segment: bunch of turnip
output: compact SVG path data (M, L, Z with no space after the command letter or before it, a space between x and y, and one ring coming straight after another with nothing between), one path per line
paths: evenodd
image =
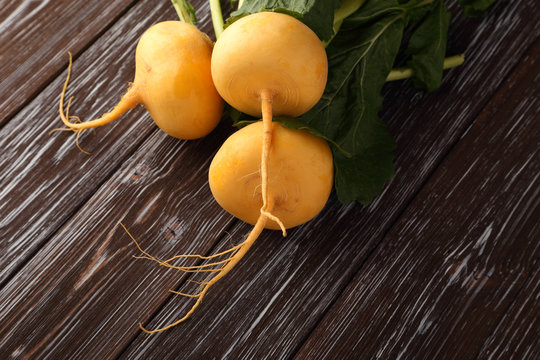
M64 110L64 98L70 75L71 63L61 96L59 107L61 119L67 128L77 132L109 123L140 103L144 106L160 129L172 136L182 139L195 139L205 136L216 127L223 113L223 100L239 111L263 119L239 130L228 138L214 157L209 170L210 189L217 202L229 213L255 227L243 242L223 252L211 256L189 255L178 255L166 261L160 260L143 251L146 257L166 266L189 272L210 272L213 276L201 284L201 291L195 295L178 293L198 300L183 318L165 327L150 331L140 327L147 332L158 332L176 325L188 318L199 305L209 289L239 262L264 229L281 229L285 237L287 229L309 221L321 211L327 201L333 186L333 165L332 154L326 141L305 131L290 129L272 121L273 116L297 117L310 109L319 101L326 84L328 68L325 48L315 33L300 21L286 14L271 12L262 12L241 18L226 29L215 44L193 25L178 21L168 21L155 24L142 35L136 50L135 78L129 89L112 111L95 120L82 122ZM197 266L172 266L171 261L181 258L196 257L206 259L214 259L225 256L223 260Z
M216 201L229 213L254 227L248 236L239 244L217 254L205 256L195 254L177 255L163 261L144 251L122 223L125 230L145 257L167 267L191 273L207 273L207 278L199 283L199 292L194 294L176 293L196 300L191 309L181 318L164 327L152 330L142 329L149 333L159 332L179 324L191 316L212 286L232 270L247 252L264 229L280 230L286 236L286 230L312 220L325 207L335 182L338 197L341 201L338 185L348 181L361 181L365 178L363 165L371 168L371 174L379 172L377 181L367 180L367 186L344 186L355 194L346 194L345 199L368 203L393 173L392 156L388 156L394 145L384 126L376 117L382 98L379 94L384 82L415 76L418 84L431 92L440 85L443 69L459 65L464 61L462 55L444 59L447 27L450 19L442 0L391 2L344 0L334 14L334 6L321 1L318 5L332 9L331 14L320 18L334 20L330 36L324 44L312 29L292 15L296 11L285 9L240 14L224 31L219 0L210 0L217 43L190 23L183 12L178 11L182 21L168 21L155 24L142 35L137 47L135 77L128 91L112 111L95 120L84 122L69 113L70 99L65 107L65 95L71 71L71 59L59 106L60 116L65 126L79 135L83 130L107 124L138 104L142 104L160 129L172 136L182 139L196 139L207 135L216 127L223 114L225 101L233 110L257 118L230 136L217 152L209 168L209 187ZM411 34L412 68L391 70L405 27L414 25L418 31ZM339 144L309 124L321 125L321 108L325 109L324 128L341 139ZM197 258L210 262L193 266L175 266L175 260ZM301 126L289 126L283 121L272 121L276 117L301 122ZM384 166L369 157L371 149L385 161ZM341 39L338 30L350 15L345 34ZM332 56L328 58L326 47L331 39ZM352 26L365 30L362 35L350 30ZM358 196L357 189L365 189L367 196ZM181 1L185 9L194 10L186 1ZM488 0L481 9L487 9L494 0ZM175 7L180 10L179 0L172 0ZM338 171L340 166L349 166L348 171ZM253 0L246 8L261 4ZM338 131L329 130L336 122ZM341 114L338 119L327 114ZM326 140L334 145L332 151ZM307 123L297 118L304 116ZM306 4L294 3L301 8Z

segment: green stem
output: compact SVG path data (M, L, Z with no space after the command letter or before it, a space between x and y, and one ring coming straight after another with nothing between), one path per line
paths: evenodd
M366 0L342 0L340 8L335 10L334 17L334 33L337 33L342 23L345 18L351 15L355 12L364 4Z
M340 8L336 9L334 14L333 29L334 34L331 39L323 42L324 46L327 47L330 42L331 42L333 38L338 32L345 18L351 15L359 9L367 0L342 0Z
M414 76L414 70L410 68L397 68L391 70L387 77L386 81L392 81L405 79ZM464 54L459 54L461 55L457 55L445 58L443 64L443 69L447 69L459 66L464 63Z
M172 4L176 11L178 16L182 22L185 22L193 25L198 21L195 15L195 11L192 5L188 1L184 0L171 0Z
M243 0L239 0L238 3L238 8L240 8L242 6L243 2Z
M218 39L223 31L224 27L224 22L221 9L220 1L218 0L209 0L210 8L214 30L215 35L217 40Z

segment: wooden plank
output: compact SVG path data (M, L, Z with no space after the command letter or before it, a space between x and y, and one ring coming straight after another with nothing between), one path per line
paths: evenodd
M540 342L538 338L538 331L540 328L540 272L537 266L529 277L527 282L504 316L501 322L498 324L493 333L487 340L479 354L478 359L496 359L500 358L509 359L536 359L540 358Z
M149 211L144 223L130 227L140 240L156 254L165 255L188 251L205 251L216 241L210 236L228 226L228 218L222 212L190 213L180 216L180 208L175 207L183 198L155 196L159 188L175 191L179 183L196 183L201 194L205 191L200 170L194 179L179 179L178 174L190 174L176 156L182 151L174 140L168 139L166 144L156 133L123 169L113 177L71 221L40 250L29 264L4 289L0 295L7 319L2 317L3 328L0 337L6 353L22 357L30 352L37 357L86 357L105 358L115 356L136 332L136 318L145 321L164 303L164 289L172 288L184 280L175 272L166 273L149 263L132 261L133 247L113 223L120 217L133 225L146 208L161 208L163 212ZM310 226L297 230L292 237L284 240L276 233L270 233L258 242L257 247L241 266L261 270L260 264L276 264L275 270L262 268L263 273L274 276L276 283L270 288L270 282L242 285L247 275L259 280L256 272L245 274L240 266L233 277L226 278L221 293L216 288L205 304L207 311L221 304L213 302L218 297L224 301L238 300L241 314L224 307L209 314L202 309L198 312L213 317L217 326L208 331L208 322L202 327L189 322L192 335L208 336L205 345L216 348L216 354L224 345L233 352L248 341L259 339L243 352L268 351L267 358L280 353L279 345L284 343L284 352L291 351L329 303L351 274L357 250L366 252L373 243L359 239L358 228L346 228L360 213L365 217L376 207L365 209L355 206L344 209L333 200L328 209L328 218L321 217ZM510 32L508 39L524 41L505 49L500 44L494 54L502 56L492 66L503 64L498 83L478 79L473 85L489 85L483 98L485 102L504 78L504 73L516 63L530 41L530 33L521 34L521 30L531 30L531 25L522 21L528 17L522 13L515 18L520 31ZM163 243L159 241L167 232L170 217L164 217L163 213L176 215L179 229L183 228L181 221L217 221L215 228L207 230L199 224L191 223L192 228L211 235L182 234L189 241L195 235L197 241L191 249L185 244ZM290 294L302 289L297 298L303 301L312 296L312 301L294 322L287 311L279 326L269 328L272 307L283 296L292 301L287 304L294 313L301 305ZM178 338L174 331L152 337L152 345L165 340L164 351L155 351L156 357L173 347L167 356L176 358L188 353L192 337ZM141 176L127 171L138 163L145 159L142 168L150 175L169 169L160 179L160 183L145 190L140 190L141 184L128 189L120 189L126 178ZM219 142L223 133L219 132L190 150L185 159L196 159L199 167ZM470 100L470 92L460 95L461 106L471 104L469 116L462 116L461 131L482 104ZM384 228L387 212L382 211L371 219L371 225ZM272 302L264 302L263 309L251 306L255 299L269 293ZM271 331L268 346L277 347L270 352L264 345L262 328ZM507 29L496 31L488 26L485 33L504 37ZM333 290L325 293L338 271L343 271ZM322 231L335 234L336 243L320 237ZM155 165L164 148L173 154ZM310 271L316 266L311 260L324 259L318 273ZM235 329L233 323L223 325L224 315L233 320L241 320ZM151 346L136 354L142 356L155 353ZM249 227L240 225L232 238L247 231ZM363 243L355 248L343 246L354 240ZM176 191L184 196L195 189L185 188ZM403 95L402 87L394 84L395 95ZM460 132L454 129L449 139L454 141ZM230 298L240 288L244 297ZM210 199L201 197L196 204L207 204ZM411 90L403 96L412 99L416 93ZM320 280L319 288L312 288L314 278ZM473 32L476 27L469 24L463 28ZM116 194L122 196L107 202L107 198ZM253 327L253 333L245 330L248 323ZM69 264L64 268L59 273L58 264ZM17 309L19 316L13 316L10 309ZM172 317L166 316L159 321L169 321ZM407 183L407 178L393 187ZM295 335L283 342L292 331ZM115 215L129 211L125 217ZM113 240L122 237L122 244ZM461 78L454 72L453 80ZM99 220L101 213L109 216ZM284 292L275 294L276 287ZM401 200L395 197L384 201ZM154 224L147 231L146 224ZM274 262L275 256L279 256L279 262ZM399 117L393 121L394 129ZM219 339L227 340L217 345ZM404 204L403 198L397 207ZM243 338L236 335L248 334Z
M345 359L374 358L411 359L415 358L444 359L473 359L524 284L540 255L540 193L540 149L539 144L540 124L538 120L540 81L540 42L537 42L520 65L445 160L372 255L305 343L295 358L336 358Z
M160 257L173 253L206 253L234 220L213 201L207 185L207 170L214 151L214 144L222 142L228 129L222 128L200 142L179 142L160 132L154 133L135 156L131 157L111 179L107 181L82 209L49 240L20 272L0 290L0 353L9 358L67 359L74 358L114 358L139 331L137 321L145 321L156 311L169 295L167 289L172 289L183 277L175 271L168 271L147 260L136 260L131 257L140 254L117 222L123 221L146 249Z
M283 240L278 232L265 232L235 270L210 291L204 303L188 322L170 330L165 334L150 336L141 333L121 358L143 358L148 354L162 359L185 358L249 358L266 359L287 358L293 355L325 312L379 242L387 230L444 156L482 109L534 40L538 25L530 14L538 9L538 2L528 1L517 7L501 4L484 20L466 20L460 15L455 18L450 36L452 53L466 51L468 60L464 67L447 74L442 90L428 96L411 88L409 84L389 84L385 91L387 100L382 117L389 122L390 130L398 139L397 162L397 174L384 193L373 205L364 208L358 205L341 207L333 197L320 217L300 228L291 230L288 237ZM172 296L170 301L148 325L151 328L167 324L183 315L188 305L185 299ZM237 240L249 230L249 226L240 224L231 231L232 238Z
M4 282L32 256L39 248L94 192L140 144L143 139L156 130L156 126L141 106L130 111L114 124L85 133L81 138L81 146L94 154L89 157L76 149L74 135L70 133L47 134L51 129L62 126L57 109L58 97L67 73L63 73L13 119L0 130L0 147L3 151L0 160L0 240L0 250L4 255L0 260L0 285ZM70 111L85 120L97 117L108 111L126 90L134 75L134 52L138 38L152 24L162 20L177 18L169 2L142 2L136 6L108 31L74 63L72 83L67 94L76 96ZM203 28L208 31L210 27L207 17L202 19ZM65 63L68 57L63 54Z
M68 50L77 56L86 47L102 32L106 29L137 0L118 0L105 2L97 0L86 1L52 0L33 1L29 0L4 0L0 9L0 127L4 124L55 77L66 65L66 55Z

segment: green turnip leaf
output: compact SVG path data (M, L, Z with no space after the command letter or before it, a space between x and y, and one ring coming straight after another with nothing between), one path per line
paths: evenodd
M451 16L442 0L436 0L434 3L434 8L422 19L417 27L413 31L408 44L407 53L412 55L411 60L406 64L414 70L415 77L413 81L414 85L429 92L431 92L439 88L441 84L443 71L443 64L446 52L447 34Z
M385 0L381 1L369 1L357 12L345 20L339 32L327 48L329 63L329 77L325 92L319 103L300 119L331 139L352 156L348 158L338 151L334 150L334 158L336 170L335 184L338 197L341 202L348 203L355 200L364 204L370 203L375 195L380 193L385 183L392 178L394 171L392 151L395 147L395 143L378 114L383 102L381 90L391 69L399 49L403 34L406 13L397 1Z
M333 35L333 18L335 9L339 7L341 1L337 0L249 0L245 0L237 11L231 13L231 17L226 22L226 26L243 16L263 11L273 11L285 13L293 16L297 18L313 30L321 40L329 40Z
M465 14L470 17L476 17L480 16L493 5L496 0L459 0L459 4L463 7Z

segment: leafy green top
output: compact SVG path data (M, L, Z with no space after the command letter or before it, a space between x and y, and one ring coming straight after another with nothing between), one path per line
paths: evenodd
M190 2L186 0L171 0L172 3L181 21L186 22L193 25L198 22L195 12L194 8Z
M313 30L318 35L321 40L329 40L333 34L333 16L334 10L340 6L340 0L249 0L245 0L239 9L231 14L231 17L227 20L226 25L227 25L244 16L263 11L272 11L285 13L293 16L297 18Z
M459 4L463 7L466 15L472 17L476 17L480 16L492 6L496 0L459 0Z

